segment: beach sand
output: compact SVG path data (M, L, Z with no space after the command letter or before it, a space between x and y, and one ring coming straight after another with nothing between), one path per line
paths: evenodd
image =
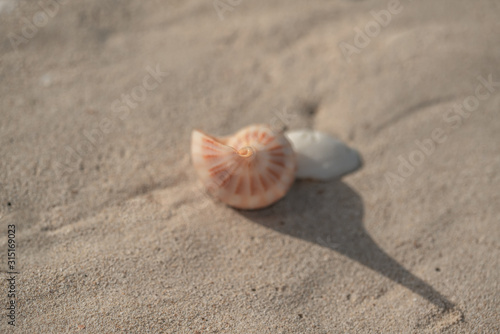
M2 0L0 6L0 241L2 278L11 278L7 264L8 225L15 225L15 298L9 298L10 281L0 280L1 333L498 333L500 329L500 117L500 4L495 1L283 1L123 1L105 0L38 2ZM214 135L227 135L251 123L277 124L293 129L316 128L334 136L361 152L363 168L332 182L297 181L284 199L262 211L237 211L211 199L200 188L189 158L190 133L195 127ZM15 327L8 324L9 302L15 301Z

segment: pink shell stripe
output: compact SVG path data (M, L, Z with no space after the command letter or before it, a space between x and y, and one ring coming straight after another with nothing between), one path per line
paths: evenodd
M229 205L239 208L248 209L255 209L265 207L275 202L284 196L293 183L296 166L295 155L290 144L283 135L273 133L269 127L264 125L253 125L243 129L232 136L221 138L211 137L197 130L193 131L191 151L193 164L201 180L213 195Z

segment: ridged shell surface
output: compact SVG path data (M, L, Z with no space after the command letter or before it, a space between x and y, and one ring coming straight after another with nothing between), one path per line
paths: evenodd
M284 197L294 181L296 168L295 154L290 143L283 134L274 133L267 125L253 125L242 129L232 136L217 138L196 130L192 131L191 155L193 164L201 180L210 193L224 202L234 207L244 209L259 209L270 205Z

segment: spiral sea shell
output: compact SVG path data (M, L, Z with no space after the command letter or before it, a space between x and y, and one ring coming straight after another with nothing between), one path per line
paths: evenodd
M201 180L210 193L228 205L243 209L259 209L270 205L284 197L294 181L296 168L295 154L289 142L283 134L274 133L267 125L252 125L242 129L232 136L217 138L196 130L192 131L191 155L193 164Z

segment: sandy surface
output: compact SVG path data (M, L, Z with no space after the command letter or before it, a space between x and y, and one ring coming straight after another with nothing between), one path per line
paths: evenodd
M1 332L36 333L369 333L496 333L500 331L500 205L500 84L483 85L482 81L500 82L500 6L498 1L403 1L395 7L384 1L218 1L220 16L211 1L177 1L103 0L42 2L53 14L45 16L35 1L0 0L0 256L2 276L7 278L7 225L16 225L16 329L7 324L8 281L0 280ZM189 139L192 128L223 136L251 123L285 124L290 128L314 128L329 132L360 151L365 165L356 172L328 183L297 182L284 200L267 209L254 212L237 211L206 198L198 186L189 158ZM380 29L370 11L393 13ZM463 102L472 111L452 109ZM366 27L372 36L356 37Z

